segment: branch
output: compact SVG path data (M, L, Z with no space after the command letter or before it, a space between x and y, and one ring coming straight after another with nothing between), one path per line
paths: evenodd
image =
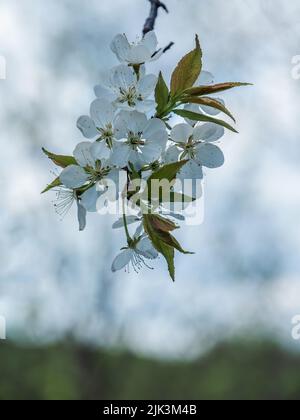
M154 30L156 20L158 15L158 11L160 7L163 8L168 14L168 10L166 6L166 5L159 0L149 0L151 4L151 7L150 14L145 23L143 30L143 34L144 36L149 32L153 30Z
M176 44L174 42L170 42L163 50L163 53L165 53L172 48L173 44L174 45Z
M149 0L151 4L150 14L148 18L146 20L143 30L143 36L144 36L149 32L153 30L154 30L156 20L158 16L158 12L159 8L160 8L164 9L166 13L169 13L168 9L164 3L163 3L159 0ZM174 42L170 42L163 50L163 54L164 53L171 49L174 44ZM157 51L154 55L158 53L160 51Z

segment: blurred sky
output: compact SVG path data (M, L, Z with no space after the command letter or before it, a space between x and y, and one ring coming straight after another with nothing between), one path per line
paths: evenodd
M167 78L178 60L193 47L194 35L198 32L204 53L204 68L214 73L216 81L246 81L254 83L253 87L228 92L223 96L238 121L239 136L228 132L222 142L227 164L219 170L207 171L205 182L205 220L202 226L183 228L178 237L185 247L196 252L193 256L176 255L177 279L175 285L169 280L164 260L155 264L155 271L142 271L140 275L110 272L111 261L124 243L123 233L111 230L112 217L89 216L87 231L78 233L74 210L61 222L52 207L53 194L41 197L40 192L52 177L53 167L41 153L41 146L58 153L70 153L82 137L75 126L78 115L87 114L100 71L118 63L108 46L115 33L124 32L132 39L139 35L149 10L147 0L51 0L2 0L0 7L0 54L7 59L7 80L0 80L1 163L0 172L2 206L0 210L0 314L7 316L7 337L36 343L52 341L68 335L99 345L123 345L131 349L162 357L188 357L208 349L217 342L235 336L266 336L298 350L300 345L291 340L291 317L300 312L300 230L299 217L300 195L300 128L299 124L300 82L291 77L291 57L300 54L300 1L293 0L166 0L170 14L160 12L156 31L162 47L173 40L176 45L158 61L149 66L149 71L163 70Z

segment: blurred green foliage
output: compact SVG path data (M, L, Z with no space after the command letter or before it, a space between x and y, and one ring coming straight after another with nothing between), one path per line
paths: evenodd
M95 349L72 343L64 343L54 346L38 348L18 347L7 342L0 342L0 400L19 399L37 400L120 399L241 399L300 399L300 355L287 352L273 344L267 343L240 342L221 345L202 358L192 362L172 362L152 360L126 353Z

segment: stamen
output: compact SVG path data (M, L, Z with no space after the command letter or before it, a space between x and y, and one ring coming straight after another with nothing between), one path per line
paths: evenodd
M71 208L73 204L76 199L76 196L73 190L65 188L66 187L60 187L59 189L55 189L56 195L56 199L54 204L55 212L60 216L62 221Z
M142 96L138 93L135 86L133 85L131 86L129 86L127 90L126 90L122 88L119 89L120 93L120 95L118 99L120 103L127 103L130 107L134 107L136 105L136 101L139 100L139 101L143 100Z

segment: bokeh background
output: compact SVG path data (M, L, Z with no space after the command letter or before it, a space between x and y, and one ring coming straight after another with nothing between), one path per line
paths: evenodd
M162 70L168 78L175 64L192 47L195 33L199 34L204 54L204 68L214 74L217 81L250 81L254 87L227 92L224 98L238 121L239 136L228 132L222 142L227 164L219 170L207 171L205 181L205 221L200 227L184 227L178 237L185 247L196 252L193 256L176 255L177 281L172 285L163 260L155 264L156 271L143 271L139 274L110 273L111 262L124 242L123 234L111 230L112 219L90 214L86 231L79 234L74 209L61 221L52 208L53 193L41 197L40 192L52 177L53 166L41 153L42 145L54 152L69 154L81 138L76 126L77 117L87 113L100 72L118 63L108 46L115 33L124 32L132 39L139 35L150 8L147 0L50 0L2 0L0 7L0 53L7 61L7 79L0 81L1 162L0 169L1 198L0 215L0 312L7 320L7 341L0 341L0 399L97 399L208 398L223 399L272 398L298 398L300 394L300 343L291 338L291 318L300 312L300 226L299 222L300 188L300 128L299 124L300 82L292 77L292 57L300 53L300 1L293 0L165 0L171 13L160 12L156 31L162 47L174 40L175 46L157 62L149 65L149 71Z

